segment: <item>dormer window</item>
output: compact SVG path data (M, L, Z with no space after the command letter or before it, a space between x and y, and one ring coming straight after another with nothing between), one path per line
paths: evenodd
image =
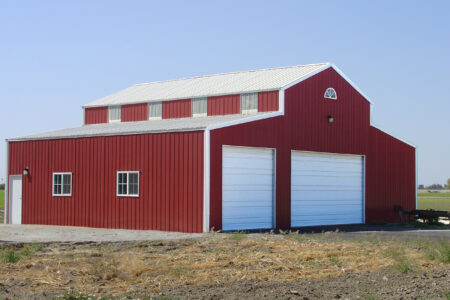
M242 94L241 97L241 112L242 114L246 114L257 113L258 109L258 93L248 93L246 94Z
M330 99L337 100L337 94L335 90L336 89L329 87L331 88L327 88L324 95L324 98Z
M200 117L207 116L207 97L204 97L200 98L196 98L192 99L192 116L195 117Z
M109 122L110 123L116 122L120 122L121 120L121 107L119 106L110 106L108 110Z

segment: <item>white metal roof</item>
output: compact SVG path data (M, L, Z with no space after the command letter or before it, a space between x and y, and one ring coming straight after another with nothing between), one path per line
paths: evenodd
M133 122L108 123L88 125L25 136L8 139L8 141L40 140L47 139L75 138L80 137L102 136L119 135L139 134L161 132L191 131L198 130L203 130L209 127L220 127L224 125L245 122L266 117L277 116L273 113L258 113L251 115L241 115L237 114L233 115L213 116L193 118L183 118Z
M149 83L137 84L125 89L87 104L83 107L91 107L111 105L117 105L167 100L187 99L199 97L245 93L263 91L278 90L302 78L331 66L328 62L316 64L295 66L267 69L239 72L212 75Z

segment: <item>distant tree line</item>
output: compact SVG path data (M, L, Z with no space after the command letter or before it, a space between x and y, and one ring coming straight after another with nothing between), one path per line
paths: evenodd
M0 185L0 190L4 190L5 188L5 184L3 183L1 184Z
M446 185L438 184L432 184L428 186L421 184L417 187L420 189L432 189L437 190L446 189L450 189L450 178L449 178Z

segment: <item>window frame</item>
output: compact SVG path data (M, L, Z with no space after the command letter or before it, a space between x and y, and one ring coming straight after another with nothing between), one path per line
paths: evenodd
M70 197L72 196L73 188L73 176L72 172L53 172L52 175L52 196L57 197ZM61 193L59 194L55 194L55 175L57 175L61 176ZM70 175L70 193L64 193L64 175Z
M258 100L258 92L253 92L249 93L245 93L241 94L240 98L241 114L255 114L257 113L259 108L258 105L259 105ZM255 105L256 107L248 109L249 108L245 108L244 110L244 102L246 97L253 97L255 98L251 100L255 100Z
M110 105L112 106L108 106L108 123L120 123L121 121L121 105ZM113 120L111 120L111 109L118 109L119 111L119 119Z
M117 171L116 174L116 196L119 197L139 197L140 193L140 171ZM127 174L127 183L126 181L127 194L119 194L119 174ZM130 182L129 181L129 175L131 174L137 174L137 194L130 194L129 191L130 190L129 187Z
M208 98L206 97L199 97L195 98L192 98L191 102L192 107L191 109L192 113L192 117L205 117L207 116L208 108ZM205 103L205 111L200 113L195 113L194 111L195 103L200 102L200 101L204 101Z
M161 120L162 118L162 105L163 101L156 101L152 102L149 102L148 105L148 117L147 115L148 120ZM153 105L159 105L160 107L160 112L159 116L150 116L150 106Z
M337 94L336 90L332 87L328 87L328 89L327 87L324 93L324 98L326 99L337 100ZM331 90L335 93L334 94L335 97L333 97L327 96L327 92L330 90Z

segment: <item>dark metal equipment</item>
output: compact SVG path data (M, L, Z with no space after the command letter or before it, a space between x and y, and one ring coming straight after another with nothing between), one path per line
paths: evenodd
M402 206L400 205L395 205L394 208L395 211L398 212L402 223L404 222L404 216L405 214L409 216L414 216L415 219L421 219L425 221L426 223L431 224L435 224L439 222L439 219L449 220L450 218L450 212L448 211L439 211L430 209L428 210L404 210Z

